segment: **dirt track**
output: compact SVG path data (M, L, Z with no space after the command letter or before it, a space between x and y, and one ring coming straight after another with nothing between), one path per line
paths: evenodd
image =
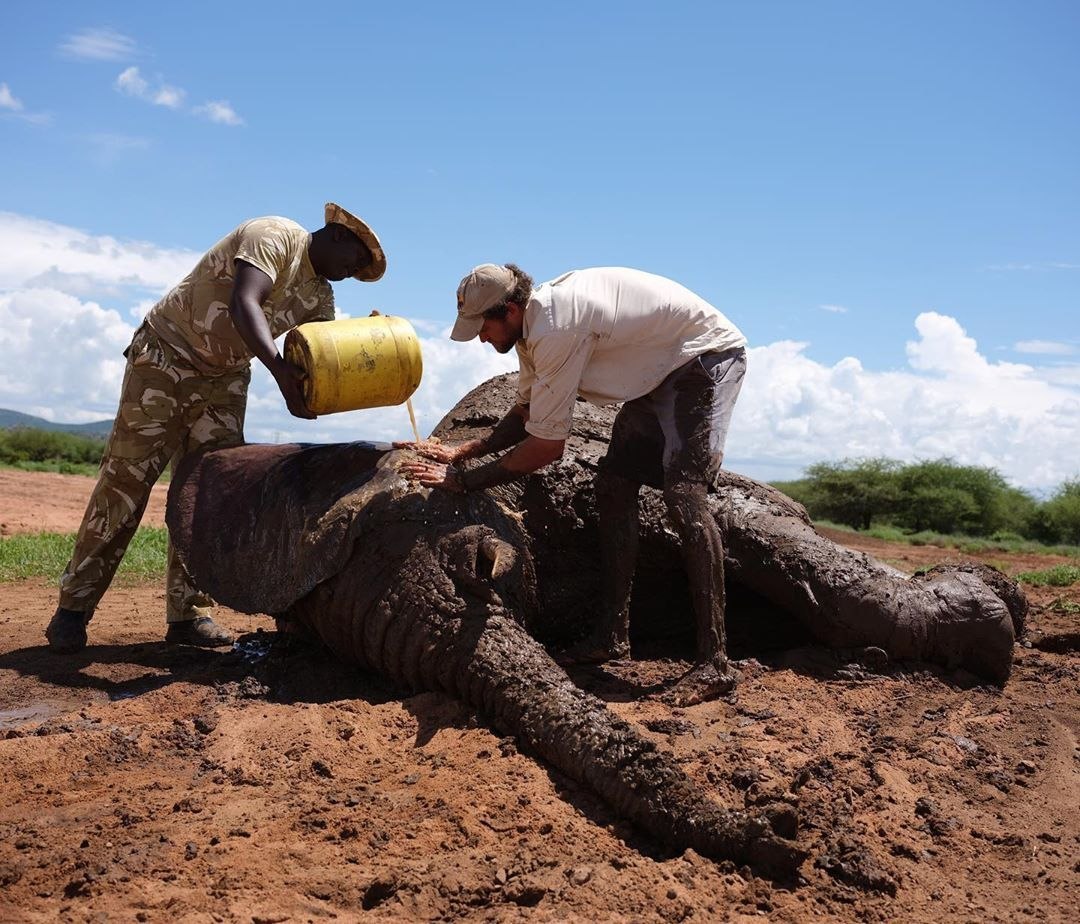
M643 661L577 672L574 677L680 757L685 770L730 805L782 799L798 803L811 856L796 888L780 888L690 853L672 857L619 821L592 795L501 741L454 701L432 694L404 698L375 680L338 667L322 653L269 646L271 621L225 612L222 620L246 637L231 653L205 653L163 645L163 592L155 585L112 589L91 625L91 648L73 659L56 658L39 645L55 601L45 581L0 585L0 920L314 921L323 919L738 920L1008 921L1073 919L1080 880L1080 659L1076 654L1080 589L1031 591L1033 648L1017 648L1018 667L1005 691L961 687L940 674L904 666L882 677L818 649L791 652L761 669L748 662L738 694L726 701L675 711L643 696L681 670L676 660ZM0 520L10 528L75 529L91 482L71 476L19 476L19 491L3 481ZM956 554L869 542L867 550L901 567L918 567ZM994 552L988 559L1014 572L1046 563Z

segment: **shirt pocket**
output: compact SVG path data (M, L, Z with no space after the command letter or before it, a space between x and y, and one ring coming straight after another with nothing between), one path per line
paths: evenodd
M164 351L159 340L145 323L136 332L123 354L133 368L141 368L150 367L161 369L165 368L166 360Z

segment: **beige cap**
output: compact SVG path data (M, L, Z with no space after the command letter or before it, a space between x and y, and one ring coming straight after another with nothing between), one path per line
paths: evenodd
M381 278L386 270L386 259L380 241L366 223L336 203L328 202L325 206L325 222L341 224L357 235L371 253L371 263L352 276L359 281L375 281Z
M456 341L468 341L477 336L483 324L484 312L503 303L513 293L517 279L510 270L503 266L488 263L477 266L461 280L457 292L457 305L458 317L449 337Z

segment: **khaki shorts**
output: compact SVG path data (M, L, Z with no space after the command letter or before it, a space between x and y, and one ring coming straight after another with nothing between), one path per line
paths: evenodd
M702 354L670 373L654 390L639 398L626 402L615 417L608 452L600 463L601 469L629 480L659 488L681 482L713 484L722 464L726 439L734 406L742 385L747 363L745 348Z

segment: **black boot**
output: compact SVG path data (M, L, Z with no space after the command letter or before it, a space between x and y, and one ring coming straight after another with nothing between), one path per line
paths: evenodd
M48 626L45 631L45 635L48 641L50 650L57 653L74 653L82 650L87 644L86 625L89 621L91 615L84 612L58 607Z

